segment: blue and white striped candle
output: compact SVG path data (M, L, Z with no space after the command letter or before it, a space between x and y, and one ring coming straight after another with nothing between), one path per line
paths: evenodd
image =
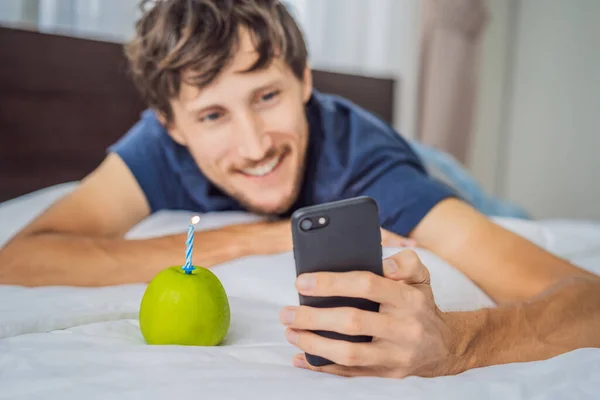
M182 268L186 274L190 274L196 269L193 265L192 258L193 254L193 250L195 229L195 225L199 223L200 217L195 215L191 220L191 222L188 228L188 233L186 243L186 262Z

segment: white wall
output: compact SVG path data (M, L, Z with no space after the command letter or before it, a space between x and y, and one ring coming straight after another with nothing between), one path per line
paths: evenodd
M600 0L527 0L521 1L511 103L512 107L504 165L506 172L501 187L508 198L516 200L527 206L539 217L600 218Z
M522 204L538 218L559 217L600 219L600 0L512 0L506 4L503 0L490 0L493 21L488 31L484 49L484 67L480 89L481 99L471 160L471 169L484 185L499 195Z

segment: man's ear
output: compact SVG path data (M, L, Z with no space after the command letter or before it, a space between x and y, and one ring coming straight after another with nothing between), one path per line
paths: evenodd
M181 132L173 121L167 122L166 116L161 112L157 110L154 110L155 115L161 124L167 131L170 137L177 143L185 147L187 144L184 137Z
M308 102L312 94L313 85L312 78L312 72L309 65L307 64L304 71L303 76L303 97L304 103Z

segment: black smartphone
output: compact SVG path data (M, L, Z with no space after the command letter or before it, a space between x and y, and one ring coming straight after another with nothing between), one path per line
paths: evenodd
M295 262L297 274L326 271L331 272L368 271L383 276L381 238L378 206L375 200L366 196L353 198L299 209L293 213L291 221ZM315 307L327 308L334 307L352 307L375 312L379 311L379 304L365 299L341 297L315 297L299 295L300 304ZM314 333L333 339L354 342L369 342L373 338L369 336L353 336L327 331L314 331ZM307 354L307 361L314 366L322 366L333 363L329 360L318 356Z

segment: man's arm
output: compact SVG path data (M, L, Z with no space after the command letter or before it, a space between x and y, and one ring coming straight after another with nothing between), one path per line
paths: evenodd
M184 262L185 234L142 240L125 240L124 235L136 224L149 215L150 210L142 190L128 168L117 155L110 155L91 175L84 179L75 191L51 207L14 237L0 252L0 284L15 284L31 286L44 285L72 285L95 286L149 281L161 269ZM226 227L218 230L198 232L196 236L194 264L209 267L247 254L272 253L291 249L291 238L288 222L268 223L264 222Z
M600 279L582 278L568 279L556 285L535 299L517 304L468 312L446 312L443 317L453 334L453 342L450 346L452 355L446 373L455 374L473 368L506 363L548 359L557 355L580 348L593 347L600 348Z
M414 238L421 244L462 271L501 306L497 308L461 313L448 313L445 317L452 331L456 333L457 368L461 369L501 363L544 359L581 347L600 347L600 281L598 276L577 267L494 223L464 203L453 199L440 203L426 216L413 233Z
M528 299L546 290L562 280L577 276L592 277L596 276L571 264L565 260L555 256L525 239L499 226L466 204L456 199L448 199L440 203L430 211L411 233L411 237L417 241L419 245L431 251L461 271L499 304Z

